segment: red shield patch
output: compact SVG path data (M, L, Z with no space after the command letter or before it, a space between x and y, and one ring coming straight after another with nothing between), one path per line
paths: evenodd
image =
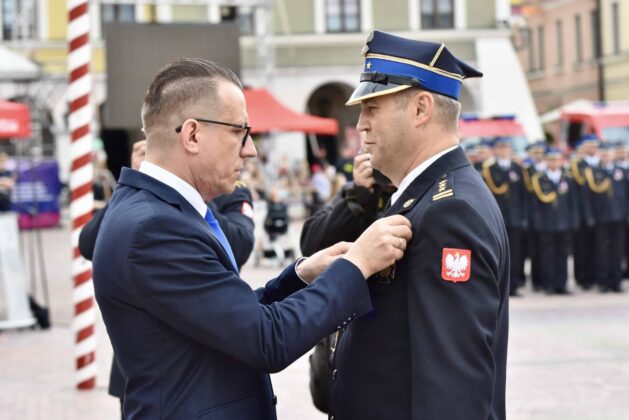
M246 201L243 201L241 210L242 214L250 218L250 219L254 219L254 211L252 205Z
M471 271L471 250L461 249L443 248L442 257L442 270L441 275L443 280L454 282L465 282L469 280Z

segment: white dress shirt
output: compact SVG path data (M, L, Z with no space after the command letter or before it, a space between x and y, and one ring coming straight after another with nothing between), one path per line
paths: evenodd
M395 203L412 182L432 164L442 156L455 149L460 146L457 145L447 149L433 156L421 163L405 176L401 182L396 192L392 195L391 200L391 206Z
M145 160L140 164L139 172L143 173L169 186L174 189L186 199L197 211L204 219L208 208L202 197L198 191L188 183L171 172Z

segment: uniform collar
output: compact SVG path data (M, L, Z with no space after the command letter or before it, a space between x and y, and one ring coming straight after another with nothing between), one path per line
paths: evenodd
M399 198L413 181L436 161L442 156L455 149L459 146L454 146L452 147L440 152L421 163L405 176L401 182L396 192L392 195L391 200L391 205L394 205Z
M412 207L438 179L445 179L450 171L467 166L471 166L463 150L459 147L455 147L450 149L440 156L411 182L399 197L397 201L385 212L385 216L410 210ZM452 182L448 182L450 186Z

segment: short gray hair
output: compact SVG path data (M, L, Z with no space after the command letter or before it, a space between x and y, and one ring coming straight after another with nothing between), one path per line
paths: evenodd
M436 119L446 129L453 132L457 132L458 128L458 120L461 108L461 104L456 100L447 96L428 91L433 96L435 103ZM407 105L411 97L424 90L412 87L399 92L395 97L399 107L403 107Z

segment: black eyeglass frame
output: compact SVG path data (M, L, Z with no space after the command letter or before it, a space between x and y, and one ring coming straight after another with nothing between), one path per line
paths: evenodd
M250 135L252 127L245 124L237 124L224 122L213 120L198 118L192 118L195 120L201 122L213 124L217 124L246 130L245 134L243 138L241 147L245 146L247 139ZM175 128L175 133L181 133L182 125Z

